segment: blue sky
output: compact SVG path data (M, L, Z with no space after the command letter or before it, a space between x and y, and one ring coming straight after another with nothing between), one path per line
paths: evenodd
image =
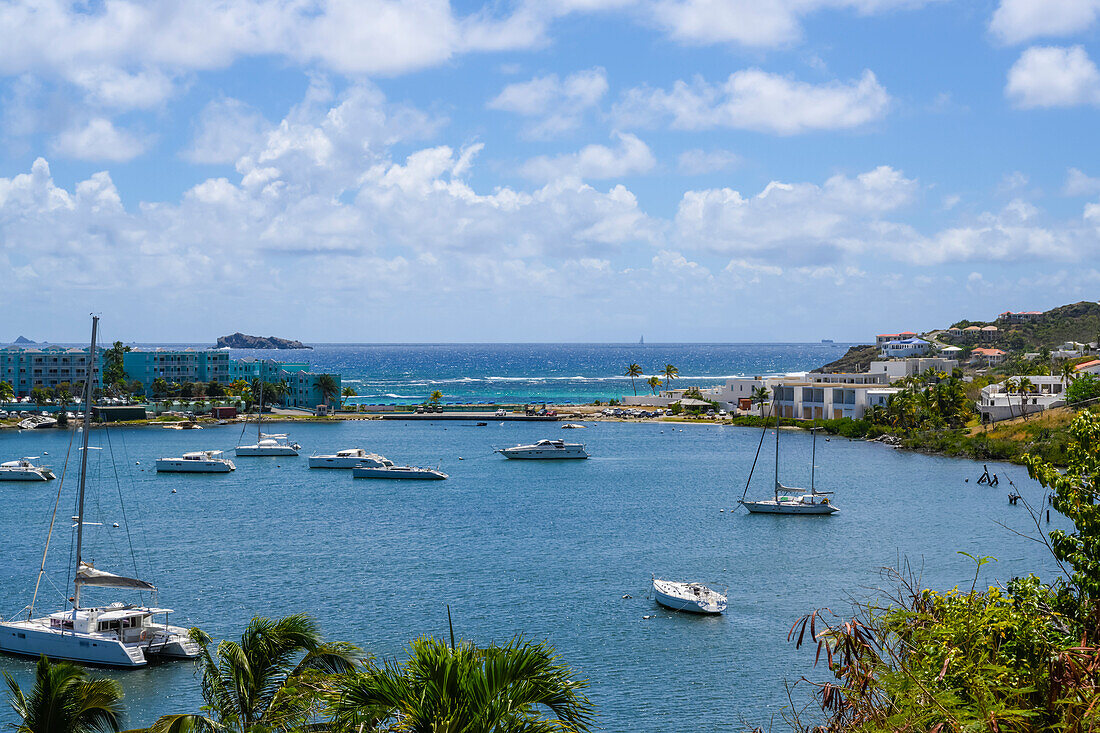
M80 341L90 311L100 312L111 336L136 341L204 341L235 330L321 341L633 341L643 332L649 341L865 340L879 332L947 326L953 320L1097 299L1100 282L1100 163L1095 142L1100 98L1100 0L773 0L515 0L485 4L466 0L236 0L65 2L0 0L0 260L6 276L0 307L0 337Z

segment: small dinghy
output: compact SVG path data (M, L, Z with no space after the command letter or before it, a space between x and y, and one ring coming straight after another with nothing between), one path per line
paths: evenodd
M700 583L671 581L653 578L653 588L656 600L658 604L673 610L702 614L722 614L727 607L727 596L717 592Z

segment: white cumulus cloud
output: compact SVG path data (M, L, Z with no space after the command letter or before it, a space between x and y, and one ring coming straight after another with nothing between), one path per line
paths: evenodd
M1081 45L1066 48L1037 46L1026 49L1009 71L1005 95L1020 108L1063 107L1100 103L1100 72Z
M598 105L608 90L607 74L601 67L574 73L562 79L555 74L534 78L526 82L509 84L486 105L491 109L507 111L527 117L538 119L527 128L527 134L537 138L549 137L575 129L579 126L586 111Z
M66 157L82 160L123 162L128 161L144 153L152 143L152 139L115 126L111 120L100 117L96 117L62 131L51 144L54 153Z
M790 135L816 130L856 128L884 117L890 105L890 97L871 71L865 71L859 79L846 82L835 81L816 85L756 69L734 72L724 83L712 84L698 78L691 82L677 81L670 90L642 87L629 90L615 106L614 115L622 126L654 126L667 121L673 128L695 130L724 127Z
M1100 0L1001 0L990 21L990 31L1001 40L1007 43L1018 43L1041 37L1057 37L1073 35L1086 30L1094 24L1100 11Z
M192 141L188 149L183 153L183 157L191 162L203 164L225 164L234 163L254 145L269 125L258 112L239 100L224 97L209 102L198 116Z
M741 162L740 156L730 150L716 149L711 150L691 149L683 152L677 157L677 165L679 172L685 175L700 175L728 170L738 166Z
M848 9L866 15L897 9L917 7L926 4L926 0L656 0L650 7L653 21L668 32L671 37L681 42L696 44L731 43L753 47L773 47L798 41L802 34L801 20L805 16L816 11Z
M1063 187L1063 194L1067 196L1090 196L1100 193L1100 178L1091 177L1075 167L1067 170L1067 176L1066 181Z
M611 136L619 142L616 148L596 144L588 145L576 153L566 154L554 157L540 156L527 161L521 168L521 174L530 179L543 181L561 178L608 179L649 172L656 164L656 160L646 143L633 134L616 132Z

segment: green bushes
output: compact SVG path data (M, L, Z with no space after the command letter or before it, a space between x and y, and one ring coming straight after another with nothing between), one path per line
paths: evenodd
M979 591L976 586L979 571L993 558L975 558L975 576L970 589L941 592L922 587L911 573L891 572L892 595L855 604L851 618L837 618L827 611L816 611L797 620L787 637L797 645L816 646L817 660L826 662L831 681L811 684L824 718L805 726L796 712L790 721L799 732L861 733L994 731L998 733L1083 733L1100 729L1100 508L1095 487L1100 484L1100 416L1082 411L1065 432L1043 428L1032 434L1037 443L1053 444L1067 456L1065 471L1032 455L1024 456L1030 475L1053 493L1053 507L1072 521L1073 531L1051 531L1048 546L1070 579L1047 584L1031 574ZM991 459L1021 442L942 433L935 436L942 446L988 453Z

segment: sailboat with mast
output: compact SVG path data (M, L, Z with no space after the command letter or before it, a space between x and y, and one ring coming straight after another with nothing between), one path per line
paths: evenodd
M289 443L287 434L267 434L262 432L262 419L264 388L264 384L261 376L259 384L259 406L257 418L257 442L252 445L236 445L235 450L235 456L240 457L275 456L299 456L300 445L296 443Z
M738 502L751 513L761 513L799 515L829 515L838 511L829 498L833 492L820 492L816 490L815 481L816 433L818 428L810 428L813 436L811 459L811 485L809 493L803 493L805 489L783 486L779 480L780 448L780 434L778 409L776 408L775 432L776 436L774 487L774 498L760 501L745 501L753 471L751 468L742 499ZM755 468L768 426L766 422L752 467Z
M38 591L45 572L45 565L61 495L60 487L33 596L24 618L0 621L0 651L11 654L36 657L43 655L56 660L66 660L93 665L126 668L144 667L152 657L188 659L200 656L201 647L189 638L187 629L168 625L170 609L119 603L94 607L81 607L82 592L88 587L126 589L156 594L157 588L147 581L118 575L95 568L83 558L84 527L91 524L85 518L85 493L93 380L98 317L93 317L86 383L77 513L73 518L76 530L73 596L69 600L71 607L40 617L34 615ZM163 623L155 619L163 615Z

